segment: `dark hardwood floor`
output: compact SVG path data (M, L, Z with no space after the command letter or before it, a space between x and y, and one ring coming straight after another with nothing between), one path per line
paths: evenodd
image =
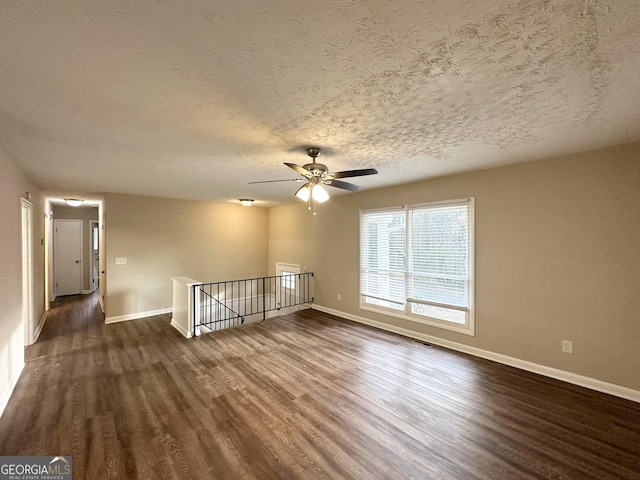
M169 315L105 326L95 296L61 298L57 301L38 342L27 349L27 365L0 422L0 455L73 455L74 479L383 479L640 479L640 405L494 363L423 344L311 310L187 340L169 325Z

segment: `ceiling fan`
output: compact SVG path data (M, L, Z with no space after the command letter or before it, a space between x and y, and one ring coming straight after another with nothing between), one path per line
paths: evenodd
M312 210L312 203L315 216L315 202L321 203L329 199L329 195L322 185L326 185L354 192L361 190L360 186L336 179L377 174L377 170L372 168L352 170L330 173L327 167L323 164L317 163L316 159L321 154L321 149L317 147L308 147L306 152L313 161L302 166L291 163L283 163L304 177L303 179L293 179L250 182L251 184L287 181L307 181L295 193L296 196L309 204L308 209Z

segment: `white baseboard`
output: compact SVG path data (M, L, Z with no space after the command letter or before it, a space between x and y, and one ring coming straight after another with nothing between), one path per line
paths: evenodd
M417 332L381 322L314 304L312 308L353 321L422 341L496 362L566 382L625 399L640 403L640 391L588 377L504 355Z
M94 293L94 291L92 290L83 290L82 289L81 294L85 295Z
M47 316L47 312L43 312L39 323L34 333L33 338L33 343L36 343L41 333L46 321Z
M22 363L20 367L13 375L7 387L0 398L0 417L1 417L15 388L23 370L26 363Z
M165 308L156 310L125 315L110 317L105 318L105 324L117 323L120 322L139 319L148 317L170 313L172 312L172 308Z
M172 318L170 324L172 326L177 330L186 338L191 338L191 336L187 330L181 325Z

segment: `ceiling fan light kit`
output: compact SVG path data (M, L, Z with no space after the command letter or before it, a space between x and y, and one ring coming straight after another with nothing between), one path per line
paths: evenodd
M319 184L314 184L306 183L296 191L295 196L306 202L307 202L311 199L319 203L322 203L326 201L330 198L328 192Z
M310 189L308 184L305 184L299 188L295 193L295 196L305 202L308 202L310 198Z
M317 184L312 186L311 191L311 195L314 201L319 202L317 203L322 203L328 200L329 199L329 195L327 191L319 184Z
M345 171L330 173L326 166L316 162L316 158L320 155L321 149L318 147L308 147L305 152L312 158L312 162L301 166L294 164L285 162L285 165L292 169L304 177L307 182L295 191L295 196L308 203L308 209L313 211L316 216L315 203L323 203L329 199L329 195L323 186L326 185L355 192L362 189L357 185L335 179L378 174L377 170L371 168ZM252 183L268 183L282 181L293 181L290 179L285 180L276 180L260 182L249 182Z

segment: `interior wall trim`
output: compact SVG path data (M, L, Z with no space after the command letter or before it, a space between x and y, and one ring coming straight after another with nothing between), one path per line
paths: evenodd
M23 370L25 366L24 361L20 366L14 373L10 381L5 390L0 397L0 417L1 417L15 388Z
M130 314L105 318L105 324L117 323L120 322L133 320L140 319L153 316L166 314L172 313L172 307L167 308L149 311Z
M192 338L191 332L190 332L185 328L183 327L181 323L177 321L172 317L170 324L173 327L178 331L186 338Z
M566 371L538 364L520 359L454 342L433 336L424 334L396 326L314 304L311 308L330 314L360 323L446 348L493 361L527 371L597 391L640 403L640 391Z
M47 316L48 311L44 311L42 315L39 322L38 326L37 326L35 331L33 337L34 338L33 343L36 343L43 329L46 322Z

